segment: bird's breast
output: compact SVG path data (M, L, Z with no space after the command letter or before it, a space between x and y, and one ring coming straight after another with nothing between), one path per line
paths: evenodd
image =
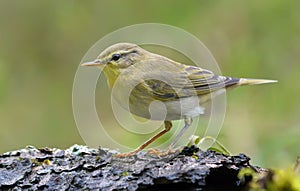
M150 95L144 94L146 93L140 94L141 93L136 94L133 92L126 98L129 99L125 101L126 97L118 97L116 100L119 105L126 110L136 115L147 119L156 120L175 120L182 119L188 117L195 117L201 114L204 114L204 110L205 108L200 105L200 98L197 96L193 96L184 98L180 98L175 100L169 101L164 101L153 99Z

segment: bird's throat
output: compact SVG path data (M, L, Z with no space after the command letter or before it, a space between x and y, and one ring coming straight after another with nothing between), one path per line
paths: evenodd
M115 68L113 68L110 66L105 66L103 70L106 76L108 83L110 89L112 89L115 83L115 82L120 74L120 73L119 69Z

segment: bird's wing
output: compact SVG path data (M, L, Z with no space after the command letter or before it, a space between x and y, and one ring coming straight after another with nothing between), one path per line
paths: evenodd
M216 75L212 72L198 67L179 64L177 66L181 68L177 70L165 71L161 71L160 73L163 80L159 79L153 79L145 80L143 84L141 84L152 97L157 100L166 101L176 100L176 99L193 96L199 96L211 93L222 88L227 87L234 85L238 83L240 79Z
M237 84L240 80L239 78L235 78L217 75L210 71L197 67L184 65L185 69L186 72L187 70L187 76L191 83L189 83L187 88L193 88L197 91L197 95L201 95L216 91L222 88L231 86Z

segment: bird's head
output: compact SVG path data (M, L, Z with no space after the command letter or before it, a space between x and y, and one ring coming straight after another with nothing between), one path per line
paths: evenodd
M143 59L147 51L138 46L138 45L130 43L119 43L111 46L106 49L102 52L100 54L94 61L83 63L82 66L95 66L103 68L105 67L109 70L119 69L126 68Z
M115 81L121 72L127 68L143 60L146 56L148 52L137 45L136 44L128 43L117 43L107 48L102 52L100 54L94 61L88 62L83 63L81 66L93 66L102 68L108 80L110 86L112 87Z

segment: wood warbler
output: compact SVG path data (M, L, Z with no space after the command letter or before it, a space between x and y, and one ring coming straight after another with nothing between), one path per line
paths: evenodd
M204 113L204 109L201 105L216 96L222 93L227 89L231 89L239 86L277 82L274 80L254 79L219 76L208 70L199 67L182 64L160 55L152 53L143 49L136 44L128 43L119 43L111 46L104 50L94 61L83 63L82 66L96 66L102 68L106 76L110 89L115 90L112 95L120 106L132 113L143 118L155 120L164 120L165 128L161 131L129 154L133 154L143 149L158 138L170 130L172 126L172 120L184 119L185 125L176 137L170 147L173 147L184 132L192 124L192 118ZM164 104L164 108L159 104L150 104L156 101Z

